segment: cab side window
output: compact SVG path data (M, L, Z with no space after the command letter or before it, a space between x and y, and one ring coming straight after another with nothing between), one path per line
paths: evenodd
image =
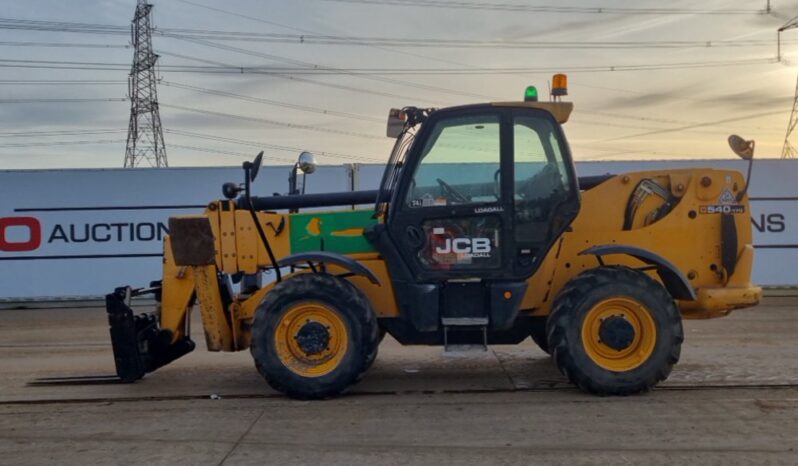
M500 196L500 120L498 115L489 114L451 118L440 121L435 126L422 151L421 161L417 167L405 200L406 205L410 208L499 202Z
M568 198L570 187L568 172L564 164L560 142L554 127L548 119L526 116L515 117L513 128L514 154L514 171L515 237L518 242L531 242L540 240L539 236L548 234L548 228L540 228L549 221L554 210L560 202Z

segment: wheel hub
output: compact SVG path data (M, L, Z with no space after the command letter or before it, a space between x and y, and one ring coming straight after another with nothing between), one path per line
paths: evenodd
M320 323L312 321L308 321L300 328L295 337L297 343L300 349L307 355L311 355L318 354L327 349L330 341L330 333L328 328Z
M629 347L635 339L635 330L631 323L624 318L619 316L612 316L602 321L599 330L599 336L602 343L611 348L617 351L621 351Z

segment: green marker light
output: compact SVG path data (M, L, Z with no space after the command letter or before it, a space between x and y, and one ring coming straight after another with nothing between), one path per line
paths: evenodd
M526 88L524 96L524 101L531 101L535 102L538 101L538 92L535 86L530 86Z

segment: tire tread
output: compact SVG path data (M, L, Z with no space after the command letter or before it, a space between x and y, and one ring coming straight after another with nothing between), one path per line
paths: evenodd
M547 326L547 338L556 366L572 383L585 392L602 395L628 395L649 390L669 376L674 365L679 361L683 332L680 314L671 296L661 284L644 273L624 266L603 266L583 272L568 282L555 299ZM661 327L674 336L672 342L664 342L668 346L664 364L647 374L636 384L619 384L615 386L600 384L590 376L588 371L578 366L566 335L566 330L573 325L574 312L587 297L600 287L623 282L644 290L663 306Z
M379 330L376 318L368 300L362 292L347 280L324 273L303 273L280 282L268 293L256 312L253 324L250 349L257 370L272 388L292 398L301 399L321 399L337 396L362 379L377 355ZM357 352L352 359L353 363L352 367L343 368L347 373L340 380L330 384L320 384L309 378L283 376L285 369L279 358L271 357L266 348L275 315L283 306L310 297L321 301L326 300L334 303L339 312L352 319L351 325L359 327L352 329L353 338L359 336L354 343Z

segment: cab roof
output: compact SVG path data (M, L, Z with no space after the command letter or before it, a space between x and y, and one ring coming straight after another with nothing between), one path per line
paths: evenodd
M573 102L550 102L528 101L510 101L508 102L494 102L489 105L497 107L509 107L532 108L541 109L547 111L553 115L558 123L563 124L567 122L573 109Z
M498 102L475 104L469 104L435 109L436 112L441 111L456 111L470 109L495 107L504 108L531 108L540 109L546 111L552 115L558 123L563 124L567 122L573 109L573 102L558 102L520 101L506 101L504 102Z

